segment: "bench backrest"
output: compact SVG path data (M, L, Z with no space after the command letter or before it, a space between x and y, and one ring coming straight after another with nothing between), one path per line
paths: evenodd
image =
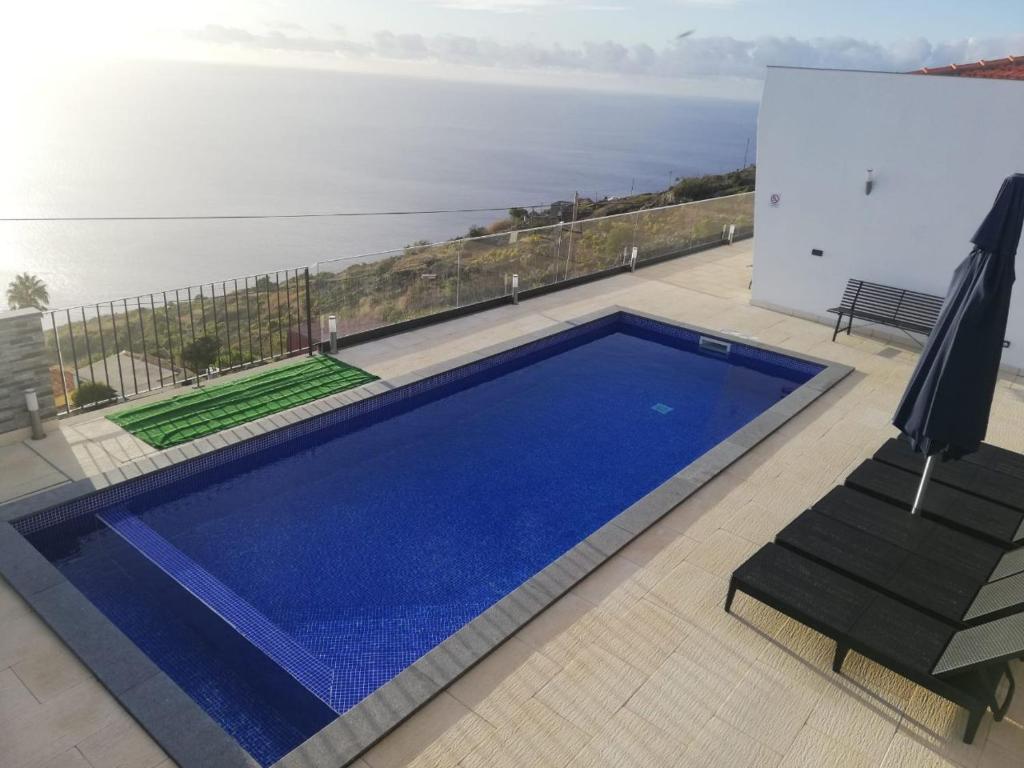
M857 279L849 279L840 306L850 311L859 310L894 320L904 321L927 327L934 326L944 301L942 297Z

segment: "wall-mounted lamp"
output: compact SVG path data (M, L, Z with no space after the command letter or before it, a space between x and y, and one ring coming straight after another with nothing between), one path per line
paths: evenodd
M865 189L865 195L870 195L872 191L873 185L873 170L869 168L866 172Z

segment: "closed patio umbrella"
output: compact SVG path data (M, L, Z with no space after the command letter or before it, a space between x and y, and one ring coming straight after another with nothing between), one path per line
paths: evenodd
M957 267L934 329L929 337L892 422L908 437L913 448L928 457L912 511L916 512L930 477L934 457L954 459L977 450L986 432L998 371L1014 279L1014 260L1024 220L1024 174L1017 173L1005 179L993 206L972 239L975 246L968 257Z

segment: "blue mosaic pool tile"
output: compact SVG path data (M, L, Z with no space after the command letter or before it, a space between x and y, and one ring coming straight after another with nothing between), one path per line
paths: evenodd
M98 512L97 516L124 540L189 593L318 698L330 705L333 670L309 652L201 566L185 555L142 521L122 506Z
M304 623L316 632L299 632L294 638L269 621L265 616L137 517L122 507L103 511L97 515L111 530L234 630L244 640L260 651L336 713L343 713L406 668L422 655L423 627L430 626L438 635L438 642L455 632L487 607L484 603L410 606L396 615L396 610L360 610L327 622L319 612ZM367 635L397 640L368 650L364 642Z

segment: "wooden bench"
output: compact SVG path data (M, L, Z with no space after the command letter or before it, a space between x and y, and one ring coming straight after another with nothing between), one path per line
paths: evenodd
M928 336L933 329L944 301L942 297L851 278L847 283L840 305L827 310L838 315L832 341L836 341L844 316L849 318L846 331L849 336L854 319L899 329L908 334L916 333Z

